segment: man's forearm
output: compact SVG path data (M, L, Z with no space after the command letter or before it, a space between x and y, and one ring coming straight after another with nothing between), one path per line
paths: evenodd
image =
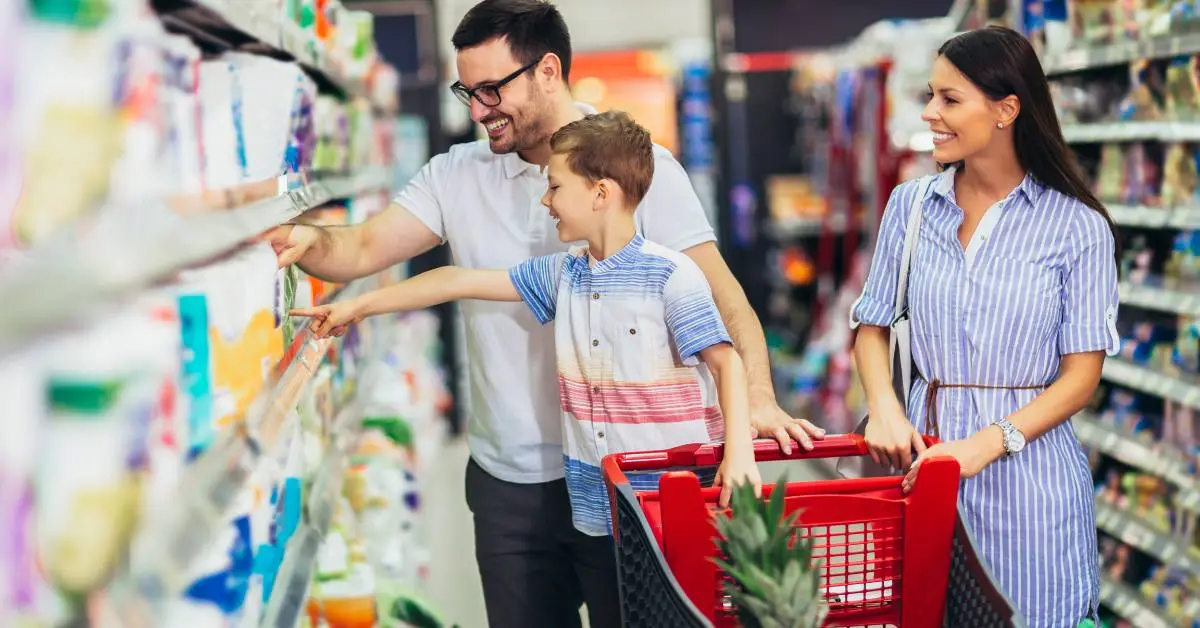
M318 235L316 241L297 264L306 274L325 281L345 283L371 274L371 269L365 267L364 260L369 259L363 241L363 230L358 226L341 226L321 227L310 225L304 225L297 228L315 229Z
M775 393L764 331L743 292L738 288L735 294L717 298L717 302L726 326L736 349L746 369L751 399L774 398Z

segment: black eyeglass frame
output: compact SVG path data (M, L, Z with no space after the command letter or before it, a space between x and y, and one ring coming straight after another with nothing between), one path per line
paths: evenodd
M462 104L469 105L473 98L485 106L490 107L498 106L502 102L501 89L525 73L533 69L544 59L544 55L534 61L516 70L498 81L481 85L475 88L468 88L459 81L454 82L449 88ZM485 100L484 93L494 93L495 103Z

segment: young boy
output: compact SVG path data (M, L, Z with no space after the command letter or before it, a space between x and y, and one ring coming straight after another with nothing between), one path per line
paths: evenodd
M716 307L703 273L688 256L644 240L635 230L634 211L649 188L654 166L651 140L647 131L622 112L605 112L569 124L552 135L547 190L541 201L556 221L561 242L587 242L566 252L533 258L507 271L442 267L348 301L292 312L313 318L312 329L320 336L339 334L344 326L368 316L424 308L458 299L525 302L540 323L556 322L555 331L567 485L576 529L596 537L611 534L611 520L600 465L603 456L614 453L665 449L684 444L725 441L725 456L713 482L722 486L721 503L728 504L731 484L749 482L759 489L761 481L754 459L749 418L747 376ZM635 480L641 486L646 479L656 485L657 476Z

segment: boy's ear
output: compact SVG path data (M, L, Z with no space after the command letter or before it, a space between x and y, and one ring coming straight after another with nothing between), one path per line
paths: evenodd
M594 209L604 209L611 200L613 196L612 182L607 179L601 179L595 183L594 187L596 194L596 201Z

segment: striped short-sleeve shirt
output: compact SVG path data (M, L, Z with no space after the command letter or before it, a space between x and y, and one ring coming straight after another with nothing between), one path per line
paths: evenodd
M542 325L555 320L555 340L563 426L564 462L575 527L585 533L598 536L611 533L611 519L599 464L604 456L617 452L660 450L685 444L723 441L724 426L711 376L698 357L701 350L731 341L701 270L688 256L647 241L638 234L627 246L605 260L594 261L583 248L531 259L511 269L510 277L525 302ZM630 479L635 484L656 483L656 475Z

